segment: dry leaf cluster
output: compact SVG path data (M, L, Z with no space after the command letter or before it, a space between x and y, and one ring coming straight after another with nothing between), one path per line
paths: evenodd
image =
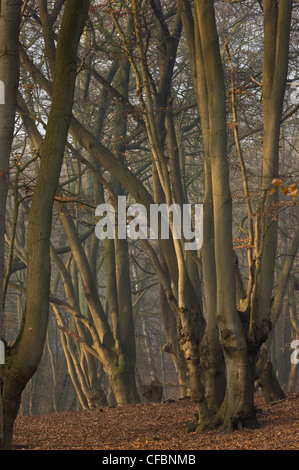
M184 430L186 423L195 419L196 405L189 400L167 401L159 403L129 405L112 408L107 407L100 410L87 410L65 412L34 416L18 416L15 425L13 445L14 450L299 450L299 393L288 396L285 400L272 404L266 404L262 396L256 396L257 415L261 425L259 429L226 434L218 430L201 433L192 433L186 434Z

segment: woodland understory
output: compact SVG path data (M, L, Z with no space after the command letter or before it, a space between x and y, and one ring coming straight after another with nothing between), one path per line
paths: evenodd
M287 436L282 446L296 447L299 438L290 436L298 418L295 407L298 402L299 323L298 308L299 95L298 36L299 2L290 0L129 0L0 0L0 341L5 350L5 364L1 364L0 437L1 449L61 446L75 425L85 427L88 447L91 427L103 416L114 433L125 417L122 432L144 419L150 422L165 421L167 409L182 445L195 446L209 447L209 437L214 436L212 446L280 447L278 436L272 433L270 421L279 409L277 431ZM151 214L153 207L159 208L155 238L142 216ZM190 244L196 239L197 205L202 205L201 244ZM178 447L179 439L167 430L162 445ZM190 440L180 426L193 415ZM106 447L105 433L90 446ZM238 438L234 445L231 437L217 438L220 429ZM189 231L180 222L189 209ZM166 213L169 225L165 234L162 222ZM265 426L264 441L259 426L260 416ZM65 446L81 446L78 440ZM108 212L114 215L112 227Z

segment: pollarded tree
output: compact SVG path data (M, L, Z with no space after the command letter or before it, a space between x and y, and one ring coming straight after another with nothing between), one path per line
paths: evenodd
M199 422L199 430L214 424L222 424L225 429L232 430L255 424L255 412L253 398L256 359L260 348L267 338L269 333L277 234L277 223L273 214L267 210L277 201L277 194L270 192L272 180L278 175L279 153L279 136L288 66L288 54L292 5L291 1L279 2L263 1L264 27L263 100L263 157L261 181L262 192L255 236L257 250L255 254L254 279L246 298L247 307L240 315L237 309L234 258L232 239L232 203L227 152L228 134L226 100L226 89L216 21L214 1L195 1L193 18L189 2L185 1L180 2L183 21L187 36L190 31L194 31L193 36L189 35L189 50L194 72L194 85L197 96L202 123L203 133L207 132L207 142L206 146L210 164L213 208L213 221L215 245L215 267L217 291L216 313L222 348L226 365L226 396L213 424L213 414L207 422Z

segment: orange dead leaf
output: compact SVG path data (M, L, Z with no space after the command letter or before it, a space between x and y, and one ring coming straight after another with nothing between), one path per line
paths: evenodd
M278 178L276 178L272 180L272 185L279 187L280 187L282 180Z
M295 198L296 197L299 195L299 192L297 188L296 189L290 192L289 194L290 196Z

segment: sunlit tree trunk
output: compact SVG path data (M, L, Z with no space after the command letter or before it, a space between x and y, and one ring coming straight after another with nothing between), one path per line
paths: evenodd
M194 89L199 111L202 131L202 137L204 150L205 192L203 206L203 245L201 251L202 255L204 290L206 305L206 319L207 323L201 345L201 354L200 359L204 375L205 393L206 399L212 415L217 411L222 402L225 390L225 371L222 352L219 340L219 334L216 316L217 308L217 287L215 265L214 228L213 197L213 190L211 176L210 141L210 130L207 82L203 59L202 48L197 15L193 16L189 0L179 0L178 5L188 46Z
M171 355L178 371L178 375L180 391L180 396L183 397L190 395L190 386L186 361L179 344L179 340L177 332L177 322L176 317L171 309L162 284L160 281L159 288L159 295L160 307L166 332L167 342L162 349ZM167 274L167 268L162 256L161 262L164 270Z
M264 125L263 148L262 179L263 203L261 207L261 226L259 244L259 253L257 254L256 285L252 295L249 340L257 345L266 340L270 327L271 302L274 278L275 260L277 245L277 229L278 192L270 193L272 180L279 175L279 145L281 121L288 67L290 26L292 9L292 0L277 3L267 0L264 4L264 53L263 76L263 121Z
M169 208L174 202L181 207L185 203L184 194L180 173L178 147L174 130L172 108L171 85L177 50L182 29L181 17L177 14L175 19L172 34L168 29L160 2L150 2L157 25L157 36L159 40L159 53L158 58L159 74L159 80L156 86L156 92L152 91L152 78L148 72L146 56L146 43L141 26L140 2L132 1L132 9L134 16L136 40L140 70L135 72L137 94L143 114L148 138L151 148L154 183L154 198L156 204L165 203ZM174 289L177 301L177 306L175 314L177 323L177 331L180 347L185 357L188 371L191 394L192 399L197 403L199 416L204 417L208 415L207 405L205 400L200 367L200 345L205 325L201 303L201 294L200 283L195 291L191 276L190 263L186 261L187 255L185 251L183 237L179 241L174 235L174 224L170 216L171 236L169 240L159 239L159 250L163 254Z
M236 306L236 290L234 270L234 256L232 244L232 207L227 156L226 95L213 2L198 0L195 4L195 12L197 16L207 84L209 115L211 170L213 194L216 275L217 281L217 318L226 367L226 394L218 418L224 428L230 430L255 425L256 421L253 399L255 366L258 351L262 343L267 339L270 319L270 304L273 286L273 278L276 248L277 227L272 214L262 214L262 225L254 284L251 297L251 310L249 330L241 323ZM291 7L292 2L281 2L276 13L277 3L269 1L264 3L265 27L263 86L264 94L264 143L262 181L264 194L262 199L268 204L272 202L268 190L272 180L278 173L278 152L279 134L287 70ZM275 34L268 34L274 29ZM270 19L267 17L270 8ZM275 45L273 52L273 36Z
M111 241L113 246L112 261L114 261L114 280L116 291L116 297L114 300L109 295L109 303L113 301L117 303L116 310L117 314L115 335L117 342L117 352L119 356L119 365L123 361L126 366L123 370L120 368L116 369L115 379L119 375L118 381L127 383L128 394L133 402L139 401L135 380L136 352L135 333L131 292L131 278L129 258L129 249L127 239L120 239L118 236L118 230L116 227L116 233L115 240ZM125 159L126 146L124 142L127 132L127 125L126 108L122 103L118 103L116 110L116 118L114 124L114 144L113 151L115 156L123 163ZM119 68L115 87L120 94L127 99L128 98L130 78L130 62L126 56L120 56L119 61ZM124 191L122 186L113 177L111 183L115 196L122 196ZM126 35L129 39L132 35L133 25L133 20L131 15L129 15L126 31ZM121 214L117 214L119 219Z
M195 6L195 14L197 18L207 84L209 119L209 144L213 198L216 280L217 278L217 320L220 334L220 338L226 365L226 395L219 415L224 428L231 430L254 418L253 395L253 383L250 376L251 367L248 361L247 344L244 330L236 309L236 295L234 265L234 256L232 244L232 203L230 191L229 171L227 157L226 101L226 94L213 3L208 1L196 1ZM200 423L200 428L205 427L206 423Z

